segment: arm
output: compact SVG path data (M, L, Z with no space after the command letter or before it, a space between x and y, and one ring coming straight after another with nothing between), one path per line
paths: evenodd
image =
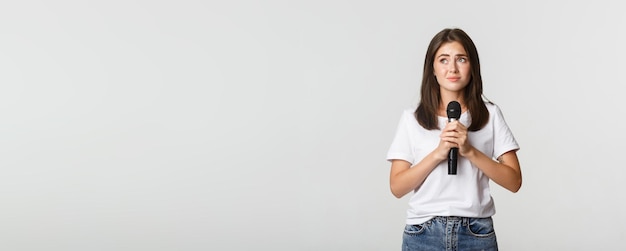
M396 159L392 161L390 177L390 187L393 195L399 199L411 191L419 187L434 168L442 161L446 160L449 147L446 148L447 143L441 142L438 147L415 165L411 167L410 163L404 160Z
M482 171L489 178L501 186L512 192L516 192L520 189L522 182L522 178L520 166L516 153L514 150L505 153L498 157L497 161L494 160L470 145L467 139L467 128L460 123L456 122L452 122L447 125L442 134L442 139L443 139L458 146L460 155L466 158Z
M492 180L496 183L510 191L515 193L519 190L522 184L522 176L519 161L515 151L510 151L505 153L498 157L498 161L495 161L473 147L471 149L462 155L467 158Z

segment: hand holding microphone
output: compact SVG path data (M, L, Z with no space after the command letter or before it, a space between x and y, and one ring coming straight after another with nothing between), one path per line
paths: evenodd
M452 101L448 103L446 111L447 112L448 122L450 122L455 121L459 119L461 115L461 108L460 104L456 101ZM450 149L448 156L448 174L451 175L456 175L457 173L458 147L454 147Z

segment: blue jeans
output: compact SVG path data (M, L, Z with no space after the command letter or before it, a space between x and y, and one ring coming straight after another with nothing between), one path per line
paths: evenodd
M406 225L403 236L402 250L405 251L467 251L477 250L494 251L498 250L496 237L492 218L477 218L455 217L454 216L444 217L438 216L424 223L417 225Z

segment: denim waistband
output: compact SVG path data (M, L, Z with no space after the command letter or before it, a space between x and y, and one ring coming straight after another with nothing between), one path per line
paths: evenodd
M436 216L430 220L435 221L436 221L444 223L449 222L459 222L463 225L468 225L471 219L475 219L471 217L450 216L449 216Z

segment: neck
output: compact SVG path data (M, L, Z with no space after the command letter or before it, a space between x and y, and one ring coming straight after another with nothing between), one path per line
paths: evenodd
M440 107L444 109L445 110L448 104L452 101L456 101L460 103L464 111L466 106L462 95L457 95L453 96L447 95L449 96L443 96L442 94L441 100Z

